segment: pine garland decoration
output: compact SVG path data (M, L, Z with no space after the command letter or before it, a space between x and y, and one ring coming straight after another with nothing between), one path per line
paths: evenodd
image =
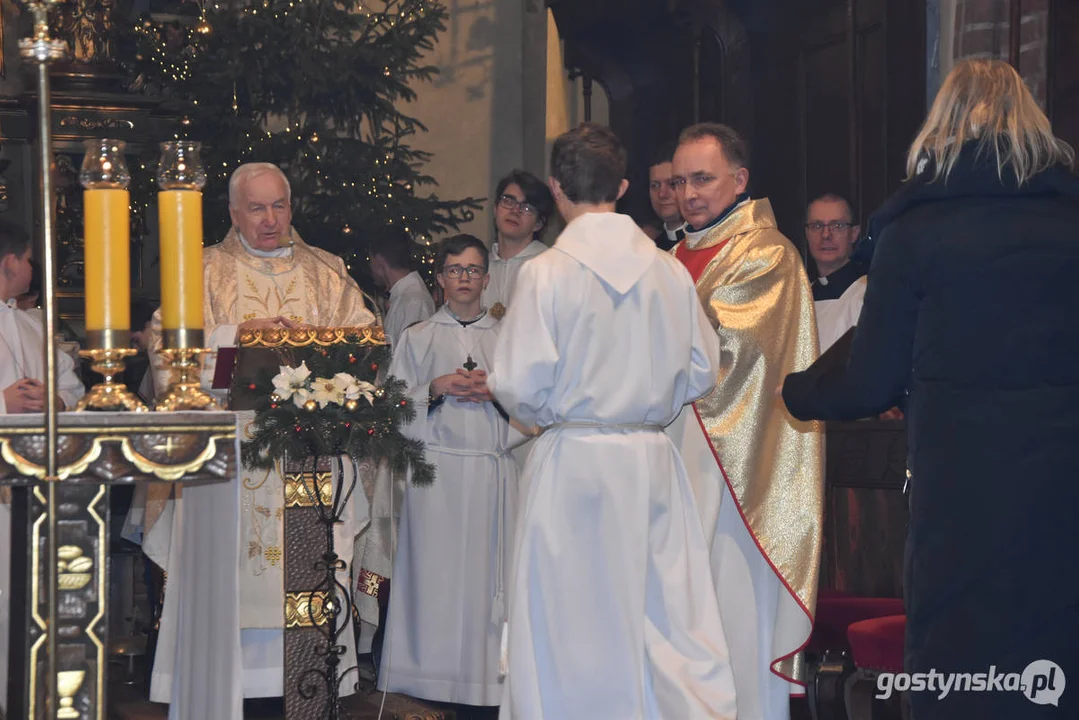
M425 459L423 442L403 436L400 427L414 420L416 411L406 392L405 382L391 376L380 385L376 384L379 369L390 359L387 346L372 347L351 342L310 350L300 363L297 351L282 351L282 371L276 375L265 373L246 388L259 398L251 439L242 444L241 454L244 464L250 467L268 468L286 459L348 455L358 462L370 458L385 458L394 472L412 471L412 484L419 486L428 486L435 480L435 468ZM289 390L282 391L280 386L289 376L297 378ZM304 370L310 371L303 383L299 379ZM347 390L355 397L346 398Z

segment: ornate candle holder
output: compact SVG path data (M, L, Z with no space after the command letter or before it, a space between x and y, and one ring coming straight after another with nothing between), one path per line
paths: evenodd
M86 150L79 178L86 191L84 195L88 275L87 279L86 310L88 326L86 348L80 355L91 360L93 370L103 375L104 381L94 386L77 404L76 411L94 410L103 411L117 410L146 411L146 406L120 380L124 370L124 360L138 353L130 345L130 290L128 195L130 177L124 157L124 143L116 140L97 139L85 141Z
M100 331L87 333L88 344L99 345L79 352L80 356L90 359L92 369L103 376L103 382L96 384L83 396L75 407L75 411L95 410L99 411L118 410L145 412L147 408L138 397L127 388L122 379L118 382L116 378L122 376L125 366L124 360L137 354L137 349L121 346L122 340L130 337L129 331L119 332Z
M206 174L200 158L200 143L188 141L174 141L160 144L161 158L156 178L161 191L158 196L162 283L163 350L159 351L174 374L169 389L155 407L160 411L221 409L216 400L200 387L200 356L211 351L203 346L203 289L201 191L206 181Z
M170 370L172 377L167 393L155 404L155 410L172 412L186 410L220 410L221 406L213 397L202 389L200 379L201 355L212 351L208 348L202 347L203 331L180 330L182 331L164 331L164 345L160 352Z

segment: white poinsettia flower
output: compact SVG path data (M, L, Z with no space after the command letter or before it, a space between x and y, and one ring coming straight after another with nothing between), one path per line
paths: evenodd
M300 366L295 368L284 366L279 366L279 374L273 378L272 383L276 394L283 400L291 399L299 390L308 390L308 380L311 373L303 361Z
M305 388L298 388L292 392L292 399L296 406L302 408L307 401L313 399L313 393L309 390Z
M359 380L354 376L347 373L337 373L334 378L340 386L344 388L346 398L350 400L357 400L363 396L369 403L373 403L374 393L376 386L368 382Z
M343 405L345 401L345 392L346 388L339 383L335 378L317 378L312 383L312 398L323 408L330 404L334 404Z

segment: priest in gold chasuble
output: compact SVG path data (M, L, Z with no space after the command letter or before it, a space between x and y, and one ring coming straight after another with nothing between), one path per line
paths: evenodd
M168 485L152 485L146 494L143 540L145 554L169 572L151 689L151 700L172 703L169 717L198 718L204 696L230 692L230 708L242 697L271 697L283 695L284 555L283 519L284 503L283 480L278 470L243 469L239 484L185 489L180 499L170 499ZM240 330L290 326L366 326L375 322L360 290L340 258L305 243L291 226L290 192L286 176L273 164L247 164L237 169L230 180L229 196L233 227L223 241L204 252L204 316L206 346L215 351L204 361L202 384L210 389L220 349L234 347ZM338 534L338 556L352 558L354 539L366 515L366 507L350 508ZM220 633L191 636L189 622L206 622L211 614L220 625ZM203 538L226 529L233 529L215 548L207 548ZM193 517L191 502L194 495L214 495L214 501L200 504L200 516ZM161 347L160 311L154 317L153 349ZM213 674L230 680L219 681L205 668L207 655L220 665ZM156 367L156 392L165 390L163 368ZM242 429L253 421L253 412L240 412ZM226 580L225 566L238 580ZM222 401L226 391L213 391ZM218 576L213 584L204 578Z
M789 717L789 695L805 693L802 649L810 636L815 608L820 555L823 490L823 437L816 424L794 421L774 393L790 368L806 369L819 354L811 290L798 251L779 231L769 201L749 199L746 148L737 134L725 126L705 123L684 131L675 157L673 178L681 211L687 221L686 238L672 251L689 269L706 312L721 339L721 362L715 391L685 409L668 430L682 452L711 546L711 563L734 674L739 720L772 720Z

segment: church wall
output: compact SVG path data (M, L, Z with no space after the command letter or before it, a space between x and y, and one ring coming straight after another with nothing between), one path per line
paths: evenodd
M426 60L441 70L433 82L416 86L418 98L405 110L424 122L430 132L416 137L414 145L435 155L425 169L440 183L434 192L444 198L476 197L488 199L482 212L460 229L490 242L493 224L492 197L499 177L517 166L538 174L544 172L542 152L545 131L546 77L546 18L542 1L531 0L445 0L448 13L447 28Z

